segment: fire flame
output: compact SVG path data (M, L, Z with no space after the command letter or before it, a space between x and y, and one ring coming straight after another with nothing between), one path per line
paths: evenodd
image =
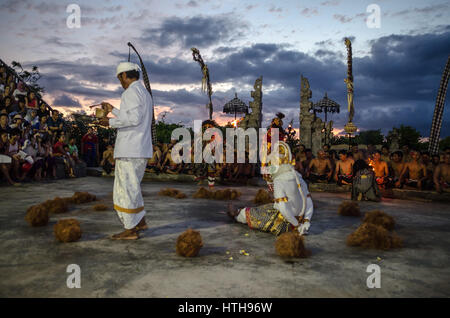
M372 169L373 171L374 167L374 160L370 158L368 158L368 164Z

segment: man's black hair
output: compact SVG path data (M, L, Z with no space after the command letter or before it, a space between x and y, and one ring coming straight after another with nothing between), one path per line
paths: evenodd
M389 150L388 146L386 145L382 145L381 149L385 148Z
M342 154L347 156L348 154L348 152L347 151L343 149L344 150L340 150L338 153L339 155Z
M401 151L396 151L391 154L393 155L397 154L400 158L403 158L403 152Z
M10 136L20 136L20 129L16 128L12 129L10 132Z
M8 134L8 131L6 130L2 130L4 129L0 130L0 135L7 134Z
M424 151L420 153L422 154L420 155L426 155L430 156L430 153L428 151Z
M378 153L378 154L382 155L382 152L379 150L374 150L374 153Z
M139 79L140 76L139 71L133 70L129 71L126 71L125 73L127 77L127 78L132 79L140 80Z
M312 152L312 150L308 148L306 150L305 148L305 153L308 152Z

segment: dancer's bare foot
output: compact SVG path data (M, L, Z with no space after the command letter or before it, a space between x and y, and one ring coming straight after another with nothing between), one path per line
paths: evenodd
M111 239L114 240L137 240L139 237L136 227L132 229L128 229L122 232L111 236Z
M146 224L145 217L143 217L139 223L138 223L136 227L135 227L137 231L140 231L148 229L148 225Z
M239 210L238 209L234 207L232 203L228 203L227 210L227 212L228 216L234 220L235 220L235 217L239 214Z

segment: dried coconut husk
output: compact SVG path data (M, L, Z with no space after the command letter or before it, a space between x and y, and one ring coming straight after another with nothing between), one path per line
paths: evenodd
M68 198L71 203L76 204L81 204L91 202L96 200L96 196L91 194L87 192L75 192L73 196L69 198Z
M388 230L393 230L395 226L395 222L394 218L387 214L383 212L378 210L373 210L375 211L367 212L365 215L363 222L381 226Z
M360 208L358 204L358 203L351 201L344 201L339 205L338 210L338 214L342 216L352 216L357 217L361 215Z
M282 257L297 258L306 258L310 256L311 252L305 248L304 243L304 238L297 232L288 232L280 235L277 239L275 243L275 248L278 255Z
M97 204L93 206L93 209L96 211L104 211L108 210L108 206L107 206L103 204Z
M253 201L256 204L260 205L265 204L272 203L274 202L273 198L269 192L263 189L259 189Z
M177 238L176 249L176 253L181 256L186 257L193 257L197 256L200 250L203 245L202 238L199 232L191 229L189 229L184 232Z
M208 190L203 187L202 187L192 196L195 198L202 198L220 200L234 200L240 197L242 193L234 189L227 189L212 191Z
M59 214L64 213L68 211L68 208L69 202L67 198L63 198L57 197L52 200L48 200L40 204L46 208L49 214Z
M167 188L165 189L161 189L158 193L159 196L167 196L176 198L181 199L186 198L187 196L179 190L171 188Z
M388 230L382 226L369 223L363 223L352 233L347 237L347 246L359 246L363 248L370 249L379 249L386 250L394 248L398 248L402 246L402 239L394 233L390 234Z
M57 222L54 226L54 234L56 238L58 241L67 243L68 242L73 242L79 240L81 237L81 233L80 223L75 219L65 219Z
M200 199L198 198L202 198L209 199L211 196L211 192L204 188L205 187L201 187L196 191L198 192L194 193L193 198Z
M28 208L26 214L25 219L32 227L36 227L48 225L49 217L48 209L44 206L41 204L38 205L35 205Z

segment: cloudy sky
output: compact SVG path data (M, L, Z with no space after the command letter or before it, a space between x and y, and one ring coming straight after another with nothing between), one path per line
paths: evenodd
M193 119L207 119L207 96L201 92L201 74L199 65L192 60L190 47L197 47L208 65L213 88L214 118L223 124L230 119L222 113L223 105L237 93L239 98L248 103L255 78L263 75L263 113L266 126L277 111L286 113L286 123L293 119L295 128L299 126L300 74L308 78L312 89L312 102L318 101L326 94L341 105L341 113L332 115L331 119L335 121L335 132L341 131L348 116L346 105L346 49L343 38L351 37L353 45L353 64L356 114L354 121L361 130L380 129L386 134L392 127L402 124L415 126L425 137L429 135L436 97L442 74L450 49L450 3L446 0L323 0L311 1L222 0L158 1L154 0L106 1L64 1L0 0L0 58L6 62L18 61L27 66L38 65L43 76L40 82L46 89L45 99L53 106L69 111L79 111L94 103L108 101L118 106L122 90L115 76L115 66L128 58L127 42L131 41L143 57L152 84L158 117L166 111L166 121L192 125ZM69 15L66 11L68 4L78 4L81 10L81 28L68 28L66 21ZM371 3L380 7L380 28L368 28L366 21L372 13L366 10ZM441 137L450 136L450 112L447 101ZM132 53L132 60L138 63L137 57Z

